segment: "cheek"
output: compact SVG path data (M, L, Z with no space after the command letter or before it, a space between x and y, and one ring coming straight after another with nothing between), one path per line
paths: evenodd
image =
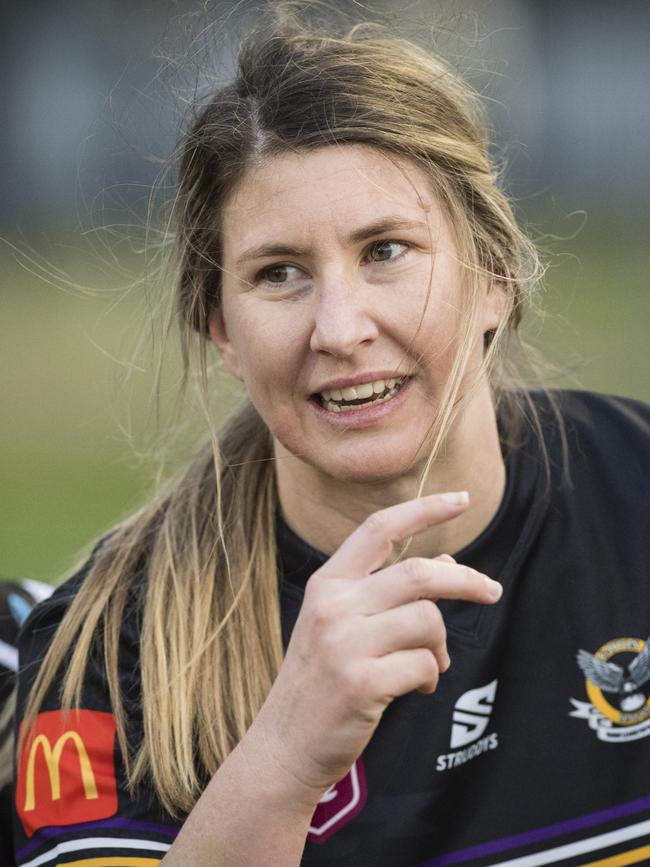
M462 343L462 315L456 303L447 297L441 297L433 291L423 315L420 315L409 323L410 333L415 335L413 342L413 353L423 361L433 372L443 376L448 374Z
M236 350L245 387L250 398L264 417L283 406L292 399L300 369L300 343L297 332L298 328L287 324L288 317L273 315L273 311L262 311L261 315L252 315L252 311L242 310L233 326L232 337Z

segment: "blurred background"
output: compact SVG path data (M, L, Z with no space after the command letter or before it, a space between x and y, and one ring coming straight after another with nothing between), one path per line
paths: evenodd
M32 0L3 8L0 149L0 404L0 575L58 581L91 540L142 502L152 488L155 463L149 455L152 430L165 427L165 408L172 405L179 371L173 356L162 383L160 418L150 400L154 363L148 349L133 355L142 330L156 332L156 295L170 291L163 278L140 279L151 270L156 230L146 231L147 217L174 187L161 185L152 206L151 190L173 148L184 106L195 85L212 72L223 77L232 67L232 44L255 11L252 3L115 0ZM541 298L545 316L531 331L557 369L549 384L587 388L650 400L647 335L650 318L648 219L650 136L650 4L645 0L501 0L430 2L374 4L375 8L395 11L396 21L412 21L410 32L454 62L485 98L494 132L494 153L503 167L503 183L549 264ZM225 410L233 398L234 389L225 382L217 398ZM192 439L191 427L167 465L172 468Z

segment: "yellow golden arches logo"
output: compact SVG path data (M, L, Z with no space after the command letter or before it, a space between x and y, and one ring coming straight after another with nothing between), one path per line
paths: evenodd
M26 793L24 811L31 811L35 809L35 789L34 780L36 753L41 745L49 776L52 800L59 800L61 796L60 785L60 760L63 749L67 741L71 740L77 749L85 798L89 800L99 798L95 778L92 768L84 743L78 732L70 730L60 735L52 749L49 738L43 734L38 735L30 746L26 774Z

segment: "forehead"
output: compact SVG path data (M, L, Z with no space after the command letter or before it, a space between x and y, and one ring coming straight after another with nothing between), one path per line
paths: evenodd
M342 238L358 227L385 216L398 217L408 220L428 220L434 228L443 218L435 201L429 180L422 169L407 159L387 154L363 145L325 146L309 152L279 154L248 170L226 204L223 215L223 239L226 258L231 259L251 244L290 238L298 244L318 232Z

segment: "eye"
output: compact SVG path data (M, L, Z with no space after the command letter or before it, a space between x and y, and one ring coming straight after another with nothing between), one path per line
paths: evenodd
M409 246L401 242L390 240L383 240L373 243L368 249L366 255L372 262L381 262L394 261L404 255L398 250L394 256L393 254L396 248L402 248L405 252Z
M273 284L280 284L288 282L291 276L290 272L294 272L298 273L299 269L291 265L279 263L262 269L256 274L255 282L265 282Z

